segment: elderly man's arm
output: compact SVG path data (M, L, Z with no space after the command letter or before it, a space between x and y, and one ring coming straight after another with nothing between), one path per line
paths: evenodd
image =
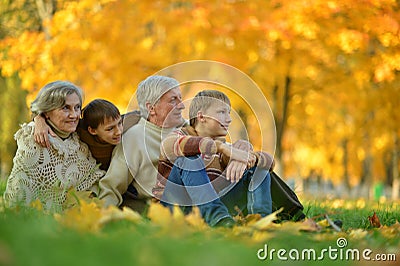
M105 202L105 206L113 205L117 206L121 205L123 200L122 195L126 192L129 185L132 182L133 178L130 174L129 169L126 162L123 150L123 146L120 144L114 148L112 159L108 170L105 176L101 179L99 183L100 189L100 193L99 198Z

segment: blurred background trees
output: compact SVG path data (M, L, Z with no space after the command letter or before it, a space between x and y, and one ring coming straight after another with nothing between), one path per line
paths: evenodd
M275 153L281 174L285 176L331 183L353 196L359 196L362 183L367 189L380 182L392 188L386 193L398 198L399 188L399 162L400 112L396 111L400 103L400 2L395 0L310 0L200 1L68 0L0 0L0 50L1 86L1 155L2 175L6 177L16 147L12 137L19 124L30 119L27 104L43 85L54 79L68 79L84 88L87 102L95 98L105 98L117 104L123 113L139 81L172 64L195 59L215 60L234 66L251 77L261 89L268 100L275 116L277 141ZM257 131L252 117L237 106L250 131ZM249 136L257 148L261 145L257 136Z

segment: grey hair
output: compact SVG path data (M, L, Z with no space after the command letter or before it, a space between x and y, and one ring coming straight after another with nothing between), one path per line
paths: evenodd
M166 92L179 86L179 82L175 79L170 77L165 76L161 76L153 75L155 76L150 76L138 84L138 88L136 94L141 116L147 119L149 114L145 103L149 103L153 105L158 102L158 101Z
M81 89L77 86L70 82L66 81L55 81L45 85L39 92L34 101L32 102L30 107L33 117L56 109L61 107L65 104L65 100L67 96L75 93L79 97L80 103L82 106L83 98L83 93Z

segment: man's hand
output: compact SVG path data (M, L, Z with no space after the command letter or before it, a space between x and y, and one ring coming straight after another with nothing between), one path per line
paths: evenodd
M36 143L45 148L49 148L50 146L49 138L49 134L54 137L56 136L56 135L47 124L45 120L42 116L39 115L34 118L35 127L34 125L34 139Z

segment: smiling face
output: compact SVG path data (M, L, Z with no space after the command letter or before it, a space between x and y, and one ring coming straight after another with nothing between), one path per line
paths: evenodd
M123 126L122 125L122 118L115 119L111 117L106 117L108 118L105 118L103 123L99 124L97 128L95 129L94 129L89 126L88 129L89 133L98 137L101 142L110 143L108 144L116 145L120 143L121 139Z
M197 117L197 123L195 128L199 135L199 136L215 138L221 137L225 137L227 135L229 126L232 121L231 119L230 112L231 109L229 105L224 102L220 100L215 99L208 108L203 111L199 111Z
M160 127L167 128L171 128L179 126L183 123L182 111L185 107L182 102L182 98L180 89L181 88L177 87L170 90L163 95L159 100L159 101L152 106L148 103L149 117L149 121L155 124Z
M51 121L59 130L69 133L75 132L78 124L81 111L81 104L80 99L76 93L73 93L66 96L64 105L51 111L44 113L45 117Z

